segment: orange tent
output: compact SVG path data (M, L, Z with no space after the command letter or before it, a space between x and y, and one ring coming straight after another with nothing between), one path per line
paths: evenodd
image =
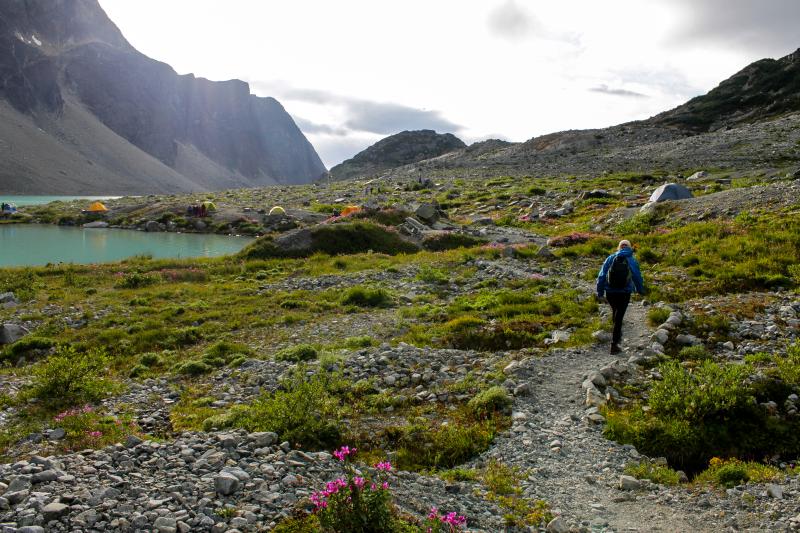
M345 208L341 211L341 216L347 216L354 213L361 211L361 208L358 206L349 206Z
M107 212L108 210L106 206L102 203L98 201L92 203L86 211L86 212L95 213Z

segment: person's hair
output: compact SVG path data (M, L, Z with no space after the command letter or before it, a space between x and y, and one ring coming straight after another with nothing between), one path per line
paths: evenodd
M618 245L618 250L620 250L625 247L631 248L632 247L630 241L626 239L624 239L620 241Z

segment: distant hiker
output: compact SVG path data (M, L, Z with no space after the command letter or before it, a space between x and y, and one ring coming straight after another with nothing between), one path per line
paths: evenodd
M621 332L624 315L630 300L631 293L635 291L640 294L644 294L643 280L638 263L634 257L630 242L626 240L621 240L618 246L618 251L611 255L605 260L597 278L596 287L598 298L602 299L604 296L611 307L613 320L613 332L610 353L615 354L620 353Z

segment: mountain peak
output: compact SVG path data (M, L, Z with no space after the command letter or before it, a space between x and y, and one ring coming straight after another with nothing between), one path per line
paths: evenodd
M346 179L351 177L378 173L384 170L440 156L446 153L465 148L466 144L451 133L440 134L432 130L416 130L414 131L404 131L384 138L351 158L334 167L330 171L331 177L335 179Z

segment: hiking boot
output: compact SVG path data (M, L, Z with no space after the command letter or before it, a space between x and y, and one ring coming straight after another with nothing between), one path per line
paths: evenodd
M610 354L618 354L622 351L619 345L617 344L612 344L610 350Z

